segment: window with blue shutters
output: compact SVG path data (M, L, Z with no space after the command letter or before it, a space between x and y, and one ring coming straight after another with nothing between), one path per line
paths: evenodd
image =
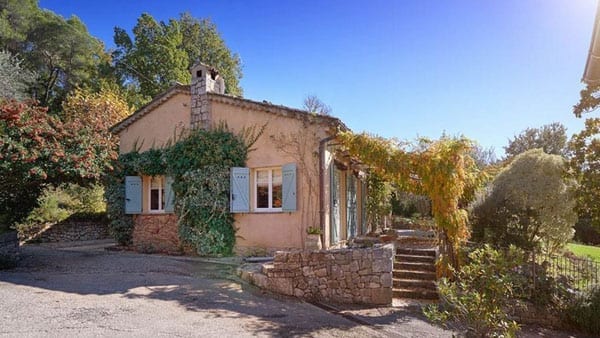
M230 185L230 211L233 213L244 213L250 211L250 193L250 173L249 168L235 167L231 169L230 178L231 176Z
M297 191L296 164L287 164L282 167L252 169L252 190L250 190L250 169L238 167L231 168L230 209L232 213L259 212L289 212L297 210Z
M173 178L167 176L165 179L165 189L164 187L165 194L165 198L164 211L168 213L170 213L174 212L174 202L175 198L173 188L172 190Z
M142 212L142 181L141 177L137 176L125 176L125 214L138 214Z
M297 211L297 191L296 168L296 164L287 164L282 167L282 211Z

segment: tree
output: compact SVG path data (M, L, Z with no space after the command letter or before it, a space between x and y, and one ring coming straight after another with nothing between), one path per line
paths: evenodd
M585 128L579 133L574 135L569 143L569 147L571 151L570 164L571 169L580 183L576 192L577 200L577 209L580 219L600 231L600 118L588 118L585 122Z
M566 128L560 123L556 122L551 124L545 125L539 128L527 128L511 140L509 138L509 145L503 148L508 158L512 157L531 149L542 148L545 153L565 156L567 153L567 143Z
M36 76L33 72L23 69L21 66L22 61L5 51L0 51L0 98L9 99L23 100L28 97L27 92L30 86L35 80Z
M214 67L225 80L226 93L236 96L242 96L243 92L239 82L242 77L241 60L237 53L232 53L225 43L213 22L206 18L199 20L193 17L187 12L180 15L179 24L184 37L182 44L182 48L186 51L188 58L189 68L199 61Z
M480 145L476 143L472 147L470 155L474 160L476 164L479 169L483 169L491 165L494 165L497 161L495 151L493 147L485 148Z
M600 231L600 117L588 117L585 122L585 127L580 133L573 135L569 145L571 152L570 166L580 183L577 193L577 208L581 219L589 222L591 226ZM585 114L590 114L600 106L600 98L598 94L600 91L600 84L587 85L588 86L580 92L581 98L577 105L574 106L573 112L576 117L580 118Z
M303 109L309 112L314 114L325 115L330 115L331 111L331 107L330 107L320 100L317 96L313 95L309 95L304 98L303 104Z
M574 235L573 226L578 218L574 210L575 204L573 189L576 184L574 180L565 178L567 167L566 160L560 156L547 154L540 149L533 149L518 155L492 182L485 193L474 203L471 215L474 239L480 241L502 246L513 244L526 249L541 247L551 252L564 246Z
M199 20L192 17L187 13L181 15L179 20L171 19L167 22L157 22L151 15L144 13L140 17L133 31L133 40L123 28L115 27L114 40L117 48L112 54L117 71L120 75L123 83L133 83L138 89L139 93L148 99L155 96L165 90L175 82L189 83L190 79L189 69L197 60L215 67L224 78L226 86L226 93L240 96L242 92L238 82L241 77L241 63L237 54L232 54L220 36L214 24L207 19Z
M68 92L77 86L95 85L102 75L99 71L101 66L107 64L108 57L101 42L90 35L85 26L76 16L66 19L50 11L39 9L37 1L3 0L0 4L0 40L9 52L22 58L24 68L38 74L37 81L33 84L31 91L34 97L39 100L41 105L49 107L51 112L58 112L61 104Z

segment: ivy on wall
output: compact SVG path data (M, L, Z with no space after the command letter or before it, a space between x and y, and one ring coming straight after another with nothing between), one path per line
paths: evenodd
M124 177L130 175L146 175L150 176L165 175L173 178L173 190L175 194L175 211L178 217L179 236L182 241L193 246L199 255L228 255L232 253L235 242L235 230L233 217L229 212L230 168L244 166L250 148L262 133L265 128L246 128L235 134L230 131L225 124L220 124L211 130L200 129L191 131L173 144L162 149L153 149L143 152L135 151L120 155L112 173L107 179L106 197L107 201L107 210L111 223L110 229L114 238L125 245L130 243L133 229L133 219L131 215L126 215L124 211L125 200Z

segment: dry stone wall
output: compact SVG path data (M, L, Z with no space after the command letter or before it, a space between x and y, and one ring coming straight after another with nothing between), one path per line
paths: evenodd
M388 244L369 248L342 249L326 251L302 251L276 252L272 265L264 265L262 271L266 278L255 277L254 281L258 286L274 292L306 299L350 303L375 304L379 305L392 303L392 273L394 248L392 244Z
M34 239L40 242L59 242L82 241L98 240L110 238L107 224L103 222L89 221L71 221L67 220L50 226L35 236Z
M0 234L0 256L11 257L15 257L18 253L19 243L17 235L17 232L12 231L6 233Z
M172 254L180 254L184 252L178 233L177 220L176 214L143 214L134 216L134 228L132 236L132 244L136 251L149 253L158 252Z

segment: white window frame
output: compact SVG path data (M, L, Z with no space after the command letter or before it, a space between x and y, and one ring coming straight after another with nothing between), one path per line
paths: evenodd
M160 175L158 176L152 176L149 178L148 191L148 213L165 213L164 206L163 196L166 192L165 191L165 180L166 180L165 176ZM158 205L159 209L151 209L152 203L152 179L158 179L159 181Z
M282 172L282 167L268 167L264 168L259 168L253 169L254 173L253 192L253 208L254 212L282 212L282 207L276 208L272 208L273 194L273 171L278 170ZM269 208L258 208L258 171L268 171L268 192L269 200L268 198ZM283 190L283 180L281 183Z

